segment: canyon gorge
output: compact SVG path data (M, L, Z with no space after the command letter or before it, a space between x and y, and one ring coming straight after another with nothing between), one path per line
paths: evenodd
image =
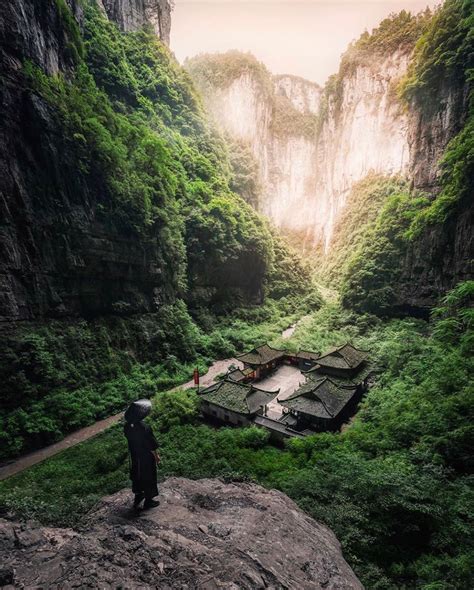
M9 0L0 4L0 275L0 461L17 465L18 458L38 450L43 461L0 481L0 585L96 584L190 589L195 587L356 588L472 588L472 418L474 119L472 86L474 13L471 0L447 0L433 12L390 14L377 28L352 42L324 86L288 73L274 75L250 53L200 54L179 64L172 52L172 0ZM289 362L351 343L370 358L370 385L351 420L338 429L272 443L266 430L255 426L230 428L203 416L199 388L183 387L213 366L225 368L215 379L229 380L230 362L263 343L288 351ZM117 418L133 400L152 400L148 422L155 431L162 460L157 467L163 503L156 512L131 514L127 446ZM79 444L79 430L102 423L115 424ZM60 452L41 455L57 443L66 443Z
M187 67L203 93L208 109L222 129L231 136L247 143L258 163L263 192L259 210L270 218L278 227L299 232L315 244L322 243L326 251L329 246L334 224L352 186L371 172L393 175L405 175L409 172L410 152L408 134L408 116L396 95L396 86L406 72L412 47L385 56L381 61L370 55L361 63L356 63L349 73L337 73L337 88L324 90L315 83L291 76L273 76L250 55L223 54L220 63L216 56L202 56L188 62ZM210 70L221 69L217 88L206 75L206 65ZM234 60L237 65L233 68L227 63ZM227 68L232 77L226 75Z
M218 126L229 137L246 144L256 160L261 191L257 209L272 220L275 225L294 236L305 249L316 249L318 256L331 256L331 243L335 229L353 188L360 181L373 175L406 180L414 194L424 194L430 200L435 200L440 191L441 159L448 144L464 126L468 112L469 92L468 83L456 78L444 84L434 106L424 106L403 96L403 87L410 74L417 34L413 32L398 43L366 43L368 35L353 43L342 57L339 71L329 78L324 88L312 82L293 76L274 76L250 54L235 53L201 55L187 61L185 65L202 93L207 109ZM429 307L441 293L472 273L472 205L468 203L442 227L433 227L423 238L410 244L405 256L398 298L400 310L404 304L412 309ZM419 14L414 21L420 32L429 14ZM372 35L372 39L383 33L384 22Z

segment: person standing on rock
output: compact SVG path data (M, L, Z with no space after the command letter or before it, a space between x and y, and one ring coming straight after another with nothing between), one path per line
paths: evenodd
M133 402L126 411L124 415L125 421L124 433L127 439L131 460L130 476L132 481L132 490L135 494L134 507L139 508L142 501L145 500L143 508L148 509L159 505L159 501L154 499L158 494L156 465L161 461L157 451L158 445L150 426L142 421L151 412L151 402L145 399Z

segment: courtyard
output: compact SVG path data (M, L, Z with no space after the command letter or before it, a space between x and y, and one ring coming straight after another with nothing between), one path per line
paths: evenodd
M275 391L280 390L273 400L270 401L267 406L267 417L278 420L281 416L284 408L278 402L276 398L285 399L295 392L301 384L305 382L305 378L298 367L290 365L284 364L276 369L272 374L255 383L257 387L268 391Z

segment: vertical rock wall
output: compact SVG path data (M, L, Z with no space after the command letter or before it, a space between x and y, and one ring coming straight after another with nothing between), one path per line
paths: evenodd
M313 242L329 245L335 221L353 184L372 171L385 174L407 174L410 161L410 149L408 137L409 118L396 97L396 85L406 71L410 56L408 52L398 51L381 60L360 64L344 77L338 89L323 96L323 91L318 85L294 76L269 76L266 84L249 70L234 78L227 86L206 94L208 107L214 117L231 136L248 142L259 164L264 195L259 208L279 227L299 232ZM291 118L283 130L275 122L276 107L290 116L292 110L314 122L312 131L301 127L301 119L293 125ZM277 103L282 97L287 102Z
M156 33L165 43L169 44L171 24L171 5L169 0L98 0L98 3L102 5L103 9L110 19L117 23L120 28L124 31L133 31L148 23L152 25Z
M407 175L411 155L408 139L409 118L396 96L396 86L406 71L410 55L405 52L396 52L379 62L357 65L350 74L344 77L340 89L328 96L327 112L317 141L318 149L315 196L322 206L324 217L320 217L321 207L316 210L313 219L316 240L322 238L327 249L331 239L335 220L345 204L347 196L354 184L372 172L388 175Z

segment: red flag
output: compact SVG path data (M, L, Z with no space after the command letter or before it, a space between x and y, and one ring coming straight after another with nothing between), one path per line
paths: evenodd
M196 368L195 367L193 375L194 379L194 384L197 386L199 386L199 370Z

